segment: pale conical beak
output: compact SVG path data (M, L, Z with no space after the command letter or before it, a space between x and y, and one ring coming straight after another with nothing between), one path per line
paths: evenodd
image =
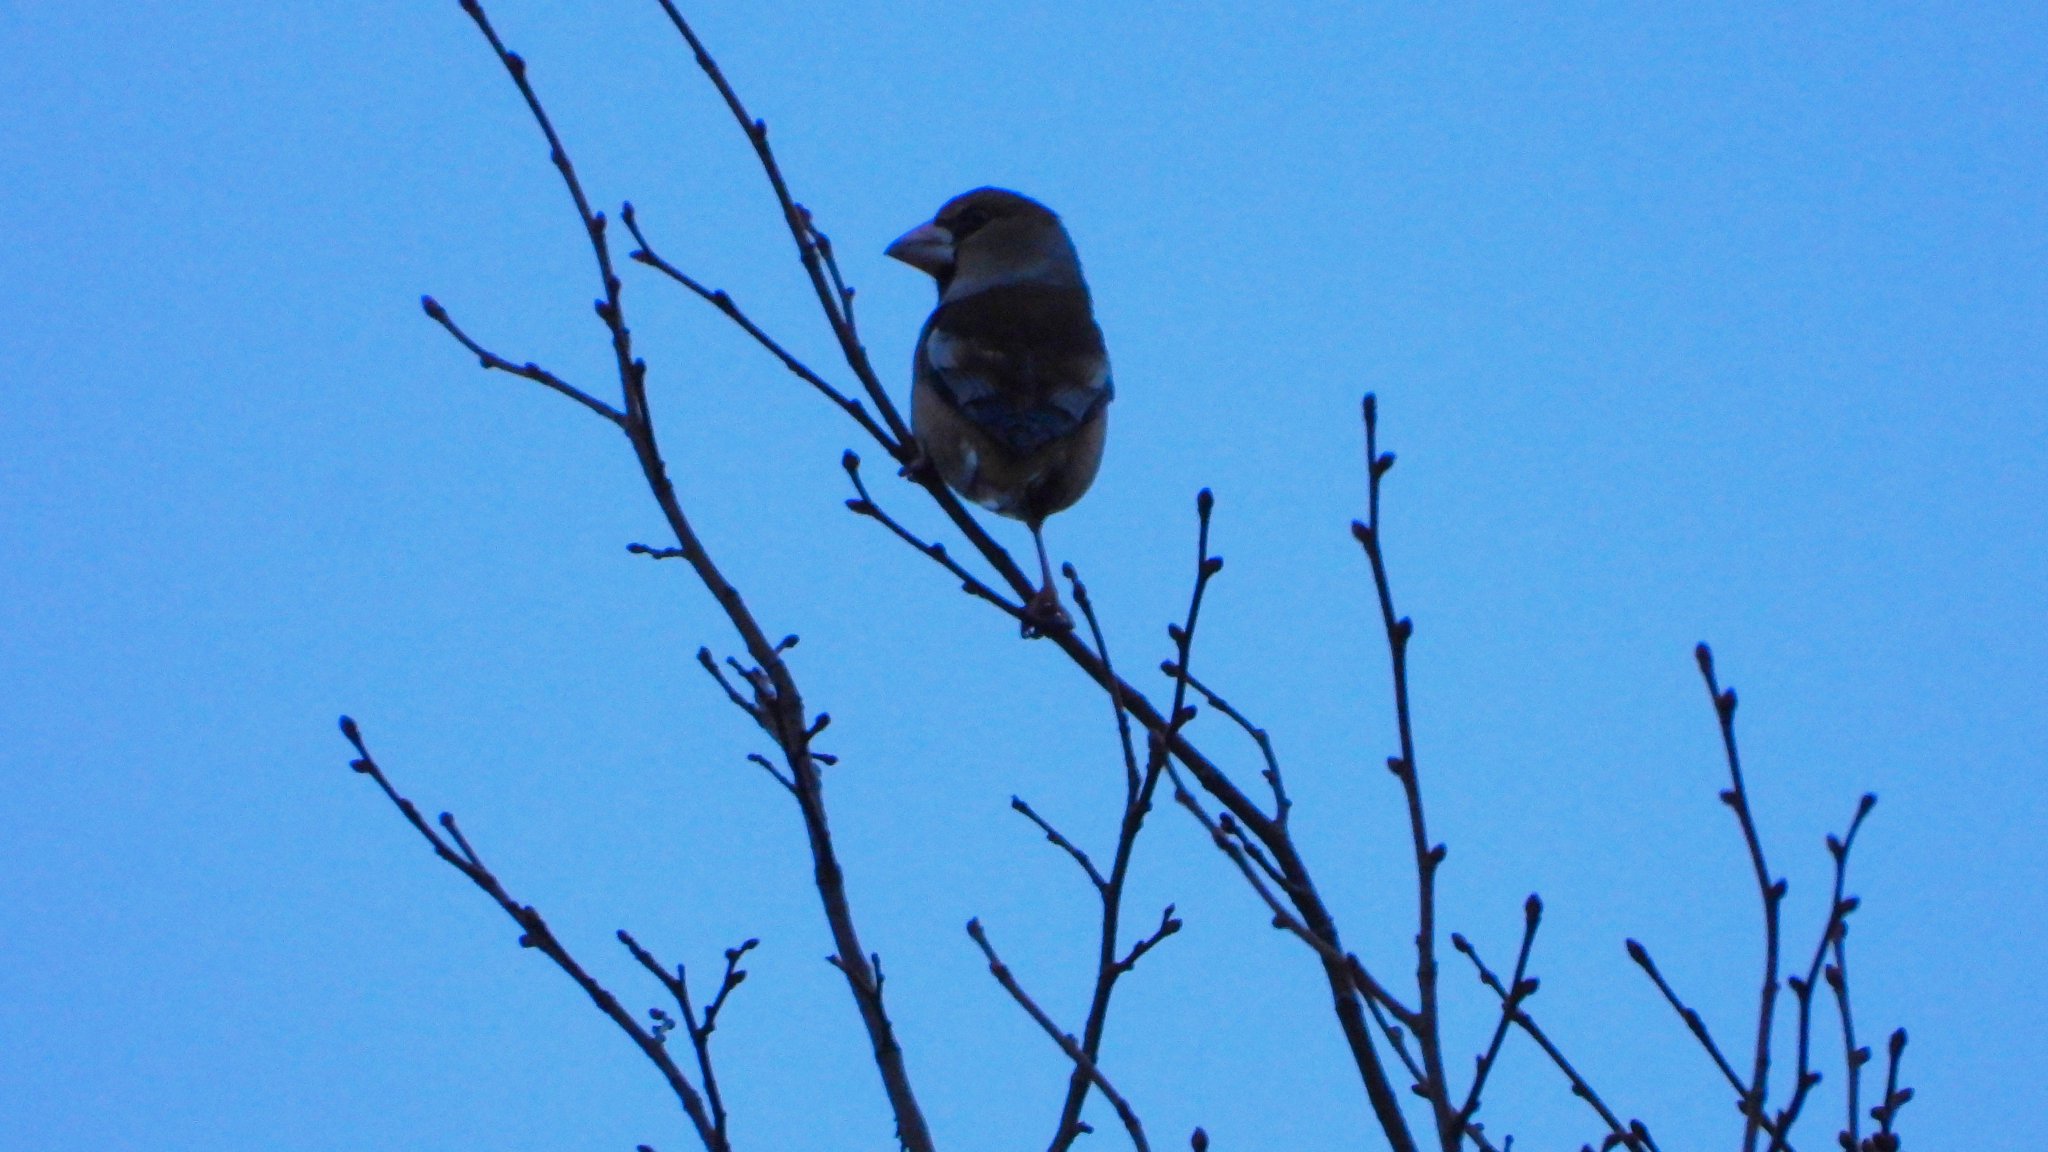
M952 269L955 262L954 241L950 232L935 222L928 222L899 237L885 249L885 255L919 269L935 277L941 277Z

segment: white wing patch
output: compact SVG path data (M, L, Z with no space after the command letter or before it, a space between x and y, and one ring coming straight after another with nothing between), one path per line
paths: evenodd
M985 370L991 358L983 347L970 338L962 338L941 328L933 328L925 343L927 359L956 403L963 405L976 403L995 396L995 388Z

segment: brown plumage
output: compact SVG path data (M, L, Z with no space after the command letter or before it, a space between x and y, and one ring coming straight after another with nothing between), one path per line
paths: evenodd
M1045 518L1072 505L1089 489L1100 467L1113 388L1106 351L1074 249L1056 215L1035 201L1004 189L978 189L949 201L932 221L898 239L887 253L934 276L941 301L923 328L914 362L911 424L925 458L951 488L977 503L1030 527L1041 563L1041 587L1028 606L1026 632L1070 625L1053 586L1042 530Z

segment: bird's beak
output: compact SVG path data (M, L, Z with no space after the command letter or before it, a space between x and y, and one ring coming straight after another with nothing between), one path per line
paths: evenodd
M891 243L885 250L885 254L938 278L951 270L955 262L954 240L950 232L935 222L928 222L908 232Z

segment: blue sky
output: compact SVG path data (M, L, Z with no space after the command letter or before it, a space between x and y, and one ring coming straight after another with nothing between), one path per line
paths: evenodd
M1827 833L1879 792L1855 867L1854 980L1864 1033L1910 1027L1908 1138L1959 1149L2010 1144L2012 1117L2042 1113L2048 1010L2035 987L2048 901L2041 837L2048 611L2047 15L2036 5L1390 7L897 3L810 10L690 9L844 255L878 364L905 365L931 286L879 248L964 187L1013 185L1063 212L1084 257L1120 383L1108 463L1094 492L1049 532L1091 583L1127 668L1153 663L1186 593L1196 489L1216 490L1221 577L1197 656L1211 680L1272 729L1295 790L1300 835L1356 949L1398 971L1411 899L1382 653L1349 520L1361 511L1357 395L1382 396L1396 593L1416 620L1416 710L1449 924L1504 957L1529 890L1548 901L1536 1011L1608 1095L1679 1148L1729 1146L1735 1113L1707 1062L1621 952L1635 935L1731 1041L1751 1007L1760 934L1692 644L1711 639L1734 685L1760 820L1802 941L1822 913ZM719 1037L741 1147L887 1147L888 1122L808 884L795 813L743 755L763 747L691 660L732 634L682 571L626 555L660 523L613 432L533 385L483 374L417 311L427 291L500 352L608 388L583 241L518 98L454 2L315 5L0 1L0 636L0 1147L38 1149L690 1148L680 1117L640 1058L347 768L334 716L354 713L402 787L431 810L454 809L487 857L629 1001L657 1002L608 938L618 926L708 975L724 946L764 939ZM679 486L705 537L773 631L802 633L795 669L834 722L833 811L865 935L884 958L914 1077L944 1148L1027 1148L1051 1133L1062 1061L992 983L960 925L979 914L1026 983L1071 1027L1084 999L1093 912L1073 869L1006 807L1020 793L1085 843L1107 850L1121 776L1104 707L1072 670L840 504L853 429L705 309L635 268L626 286ZM1141 851L1133 918L1175 901L1189 924L1123 987L1105 1063L1166 1147L1203 1123L1225 1148L1357 1148L1366 1115L1306 955L1279 936L1185 816L1163 808ZM748 151L652 4L490 6L533 72L600 203L632 199L667 255L734 295L821 366L831 353ZM1532 1049L1512 1046L1485 1118L1529 1147L1574 1147L1597 1131ZM1482 1043L1485 993L1450 966L1454 1054ZM892 482L880 495L923 530L940 519ZM1804 1145L1832 1143L1832 1080Z

